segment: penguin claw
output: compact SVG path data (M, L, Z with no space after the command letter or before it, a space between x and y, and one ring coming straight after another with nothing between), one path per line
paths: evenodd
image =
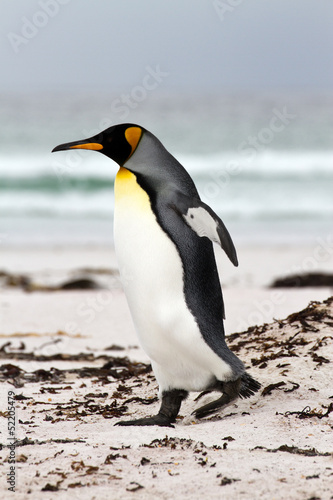
M238 397L241 386L241 378L233 381L223 382L216 386L216 389L219 385L219 388L223 393L219 399L212 401L205 405L195 410L193 414L199 419L209 415L226 406L236 399Z
M216 400L209 403L195 410L192 414L194 414L197 419L200 419L213 413L230 403L232 399L231 399L229 395L225 394L224 393L221 397Z
M167 419L163 416L159 414L156 415L151 417L145 417L143 418L126 421L120 421L114 424L117 426L151 426L155 425L174 428L174 425Z
M213 391L210 390L206 390L202 392L193 400L196 402L204 396L210 393L211 392Z
M246 371L237 381L225 382L220 385L220 388L223 392L222 396L216 400L209 403L195 410L192 414L199 419L209 415L228 405L238 397L243 398L248 398L255 394L260 388L261 384L250 376ZM210 391L205 391L199 395L198 400L203 395Z

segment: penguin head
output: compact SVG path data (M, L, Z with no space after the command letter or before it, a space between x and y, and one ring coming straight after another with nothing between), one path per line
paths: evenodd
M104 154L113 160L121 166L130 158L137 148L145 129L137 125L128 123L113 126L88 139L76 141L59 145L52 150L53 152L76 149L81 149L94 150Z

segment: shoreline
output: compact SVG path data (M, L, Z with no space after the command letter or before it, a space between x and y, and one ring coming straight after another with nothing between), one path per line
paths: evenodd
M296 243L254 242L248 242L237 244L237 251L239 259L239 268L234 268L221 249L215 246L215 254L218 267L221 271L222 285L236 284L251 286L267 286L275 279L299 272L331 272L333 260L333 234L329 234L324 237L317 237L305 242L300 241ZM54 244L49 242L44 244L32 243L24 245L20 244L9 244L7 239L2 239L0 249L0 270L12 272L33 272L47 270L61 269L67 272L81 267L117 269L117 262L113 243L86 243ZM247 274L251 278L246 278Z

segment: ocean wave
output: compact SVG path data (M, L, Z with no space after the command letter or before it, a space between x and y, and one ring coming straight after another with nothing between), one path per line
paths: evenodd
M180 156L178 159L188 170L193 176L211 175L218 172L228 174L234 177L239 176L283 177L286 178L314 174L324 176L332 176L333 151L282 151L266 150L247 154L231 152L221 153L217 155L205 156Z
M104 190L104 192L86 194L75 192L69 192L65 193L60 196L57 193L47 194L40 192L12 193L6 193L1 195L0 200L0 218L24 216L26 218L31 216L63 218L69 217L92 218L99 218L112 217L114 201L114 195L112 190Z
M211 182L224 183L230 180L239 181L258 181L267 179L276 180L304 180L311 178L326 180L332 178L333 153L320 151L298 152L263 151L251 158L233 152L202 156L179 155L179 160L197 182ZM97 158L84 152L82 156L67 156L48 162L46 158L42 156L24 158L20 156L0 156L1 174L0 191L43 191L47 192L76 191L97 191L112 187L118 167L107 158L101 155Z
M241 192L231 196L209 198L202 195L202 200L209 204L223 220L282 220L295 219L328 220L333 217L333 204L329 196L321 196L313 197L310 201L307 191L284 197L278 192L272 193L258 189L255 193L250 193ZM7 217L20 217L63 218L72 217L84 219L97 219L112 218L114 209L114 194L112 189L106 189L103 191L86 193L82 192L67 192L60 195L56 193L30 192L3 193L0 197L0 219L4 220Z
M24 191L29 192L35 191L39 193L41 192L48 193L78 191L83 193L89 191L95 192L113 188L114 183L114 179L106 177L87 176L83 177L68 175L59 179L52 175L40 174L42 175L28 176L2 177L0 185L0 192L20 192Z
M333 156L332 152L318 151L303 152L260 151L251 161L242 155L231 152L203 156L179 155L179 159L193 177L203 200L207 203L223 218L231 220L283 220L292 219L326 220L333 215L332 193L332 170ZM83 156L55 157L54 161L38 155L25 158L13 155L0 157L1 165L0 192L0 216L2 220L7 217L44 217L64 219L67 217L100 219L112 217L114 198L113 187L117 166L102 155L97 156L84 152Z

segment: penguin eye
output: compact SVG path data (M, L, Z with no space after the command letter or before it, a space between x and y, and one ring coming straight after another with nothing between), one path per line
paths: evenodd
M105 137L103 133L104 132L100 132L97 136L94 137L94 141L100 144L104 144L102 143L105 142Z

